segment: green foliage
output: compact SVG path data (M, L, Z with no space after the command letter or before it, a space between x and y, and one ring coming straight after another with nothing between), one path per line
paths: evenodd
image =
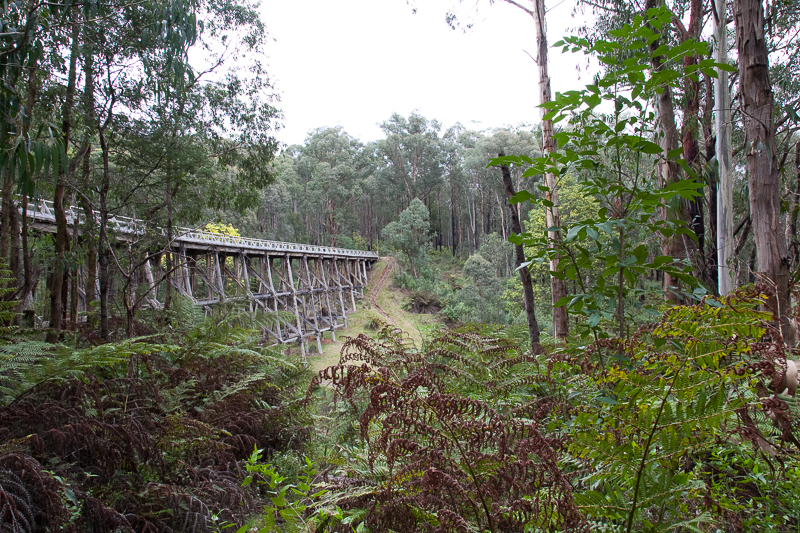
M268 533L280 530L286 533L308 531L314 526L327 522L326 511L317 508L313 517L308 517L313 503L322 499L329 491L321 487L326 484L316 482L319 476L314 463L305 457L301 475L297 475L297 484L287 483L288 479L280 474L272 464L260 462L262 451L255 449L245 465L248 475L245 479L244 487L253 483L266 488L269 501L264 510L262 527L258 529L259 533ZM335 515L339 522L346 524L351 520L346 520L341 509L337 509ZM249 529L245 526L236 532L243 533Z
M441 184L442 172L442 154L439 137L440 123L435 120L429 120L417 113L413 112L406 118L394 112L389 119L380 125L386 137L377 142L375 147L376 155L385 163L379 171L380 186L388 188L395 194L395 198L404 198L408 202L420 197L425 197L436 187Z
M672 307L657 321L639 327L630 338L600 338L587 345L553 345L549 354L531 357L516 347L526 344L526 327L509 327L497 332L482 324L443 334L434 332L420 349L405 342L397 328L386 327L373 339L363 336L346 341L339 363L320 372L313 380L306 397L327 398L315 459L306 461L297 483L270 464L259 468L273 498L265 523L287 530L349 531L357 526L374 531L424 531L437 528L447 531L642 531L794 531L800 522L795 506L799 469L793 426L800 409L795 399L772 395L786 371L785 356L768 313L756 310L768 300L767 288L760 285L719 300L707 299L697 305ZM521 511L506 515L507 505ZM324 382L323 395L314 388Z
M230 309L221 315L201 319L183 329L174 321L174 343L167 334L80 349L22 339L3 348L18 354L15 364L6 364L0 375L4 404L0 409L0 427L4 428L0 448L24 454L28 472L45 464L51 470L42 477L45 482L56 480L63 497L40 488L27 488L35 498L46 498L57 507L52 514L53 521L64 519L64 531L135 529L144 523L153 528L198 532L236 523L241 525L255 511L261 496L257 490L241 487L245 462L254 446L273 451L299 446L307 432L308 419L297 400L305 372L300 362L261 345L261 322Z
M352 212L344 209L348 204L362 196L361 184L364 178L364 162L358 156L362 147L360 143L348 135L340 126L336 128L320 128L310 133L305 144L299 151L295 167L299 177L307 184L304 201L323 206L324 210L321 214L328 229L330 246L340 246L338 239L341 227L353 225L347 223L346 216L352 216Z
M771 484L781 485L796 475L794 468L759 475L759 453L752 457L740 443L745 439L767 458L796 461L795 453L780 446L787 437L790 415L784 402L764 393L780 381L784 361L778 344L761 341L769 330L769 314L753 310L767 298L755 289L722 301L708 300L696 306L670 308L657 323L641 327L630 341L617 338L596 341L570 361L572 371L563 366L567 360L558 355L553 369L571 374L568 393L575 408L568 422L550 422L568 436L570 458L562 466L581 472L576 501L595 531L634 531L705 530L712 525L764 520L776 523L766 506L753 504L753 494L776 493ZM726 471L738 481L732 484L722 473ZM773 423L780 429L774 437ZM775 421L763 416L764 409ZM782 493L782 502L790 500Z
M421 267L425 262L430 239L430 218L428 209L420 199L414 198L407 209L400 214L399 219L388 224L382 231L382 238L387 242L388 246L392 247L401 252L407 260L413 276L416 278Z
M530 403L532 391L536 391L539 361L533 356L522 354L513 341L463 332L434 336L421 350L407 344L396 329L388 327L373 340L362 335L345 343L339 364L323 370L313 379L308 395L319 383L330 383L339 402L355 407L361 448L339 446L349 463L332 463L338 480L325 487L330 493L317 504L344 510L335 517L357 512L358 523L372 531L424 531L437 527L445 531L514 531L526 529L542 531L568 531L580 528L581 519L573 505L567 481L556 467L562 441L540 433L540 422L556 408Z
M0 263L0 340L6 339L13 330L11 325L18 315L16 309L20 303L10 298L16 291L16 280L13 276L11 271L7 269L7 265Z
M654 253L652 237L697 239L694 233L676 215L680 201L702 196L696 174L680 156L681 152L666 154L652 140L657 130L657 117L648 104L667 87L680 83L680 74L671 69L653 70L647 44L660 36L655 30L673 15L663 7L648 13L648 19L638 16L622 29L610 33L614 40L599 40L593 43L581 38L567 38L556 45L595 55L609 67L604 75L583 90L557 94L554 101L543 104L554 123L567 119L571 126L553 135L560 149L547 157L534 159L524 156L510 156L493 160L491 164L531 165L525 174L552 172L565 181L569 176L576 181L584 198L596 205L596 215L580 220L566 219L559 228L540 228L538 233L525 233L510 240L533 251L531 262L543 265L560 256L559 269L551 275L574 282L576 290L553 305L567 307L570 312L586 319L580 323L584 334L603 334L603 321L616 322L617 333L622 336L641 312L653 311L653 304L629 305L646 294L638 281L651 271L667 272L685 284L689 292L676 286L669 289L695 299L703 294L688 262ZM659 183L658 168L663 164L681 165L691 178L666 184ZM661 46L655 53L673 59L696 49L705 49L706 44L689 40L676 47ZM704 60L687 68L683 75L716 77L714 61ZM512 201L552 206L552 202L528 191L520 191ZM560 244L554 247L544 231L561 232ZM631 55L623 61L616 59L619 50L627 50ZM614 105L612 113L601 112L603 103Z
M502 295L501 284L495 273L495 267L480 254L474 254L464 263L463 274L469 282L460 290L455 299L455 308L451 308L449 316L457 314L461 315L459 321L463 322L467 318L466 313L459 313L458 305L462 305L470 308L469 319L479 322L490 322L501 323L502 306L500 299Z

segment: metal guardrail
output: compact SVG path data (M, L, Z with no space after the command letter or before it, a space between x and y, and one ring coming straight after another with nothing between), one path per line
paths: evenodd
M176 227L174 231L173 242L179 243L224 246L251 250L324 255L378 259L378 253L370 251L357 250L275 241L228 235L188 228ZM135 235L144 235L148 230L166 236L166 230L159 227L150 227L143 221L128 217L112 215L108 221L109 228L117 232ZM28 217L35 221L44 221L55 225L55 218L53 202L41 199L35 204L29 204L27 211ZM68 225L80 220L81 212L70 206L66 211ZM99 224L100 214L94 210L95 221Z

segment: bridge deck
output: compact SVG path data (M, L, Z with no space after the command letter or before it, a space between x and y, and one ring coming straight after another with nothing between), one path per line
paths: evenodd
M356 298L362 299L368 271L379 256L374 252L267 240L221 234L189 228L178 227L173 229L173 237L163 251L172 255L173 268L168 271L158 254L146 258L136 275L133 271L127 275L126 285L129 297L153 308L164 307L159 298L164 297L169 286L207 310L220 303L238 301L248 306L250 311L279 312L291 313L293 320L283 320L272 329L265 328L265 339L276 344L299 342L304 355L310 338L316 338L318 350L322 350L321 339L327 331L335 338L337 329L347 326L347 315L356 310ZM115 239L130 242L149 236L160 237L163 242L167 237L166 230L137 219L115 215L108 218L107 226ZM26 213L36 231L54 232L57 228L52 202L40 200L28 206ZM71 206L66 212L68 226L79 226L84 217L82 211ZM79 307L88 311L90 303L85 300L86 291L79 291ZM74 274L79 280L87 278L80 266ZM102 220L96 210L93 215L97 224Z
M176 227L173 231L173 247L200 250L216 250L224 252L276 252L282 254L350 258L379 259L376 252L295 243L290 243L245 237L227 235L190 228ZM114 215L109 218L108 225L109 229L119 233L133 235L144 235L148 233L155 233L166 237L166 229L158 227L148 226L144 221L128 217ZM27 211L28 217L46 231L55 231L55 216L52 201L40 200L34 204L29 204ZM69 225L74 225L76 221L80 222L82 213L71 206L67 211L67 220ZM97 223L100 223L100 214L95 210L94 215Z

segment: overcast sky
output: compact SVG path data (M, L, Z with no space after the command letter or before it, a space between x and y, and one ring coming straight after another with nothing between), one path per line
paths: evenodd
M351 135L365 142L383 137L378 123L387 120L394 111L406 116L415 109L427 118L439 120L446 128L458 121L470 128L481 129L538 122L537 97L538 68L526 52L536 56L533 20L525 13L501 1L479 0L477 15L472 0L457 5L460 13L471 16L474 27L466 32L450 30L444 18L453 2L446 0L416 0L413 6L404 0L264 0L262 13L272 40L268 48L270 75L280 96L285 122L277 137L286 144L302 143L310 129L340 125ZM584 57L551 49L550 64L553 92L578 88L588 83ZM576 0L549 0L548 5L548 41L553 44L578 23L570 16ZM576 66L580 65L583 72L579 77Z

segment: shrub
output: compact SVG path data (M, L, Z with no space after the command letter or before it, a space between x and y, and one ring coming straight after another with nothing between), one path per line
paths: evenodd
M345 343L339 364L321 371L312 381L307 398L315 386L324 381L332 387L338 400L361 406L358 426L364 447L364 465L350 469L344 483L332 483L330 489L338 495L334 501L341 509L353 512L363 508L363 524L372 531L472 531L521 531L525 530L568 531L583 529L583 520L574 503L570 483L558 466L565 441L560 437L542 434L542 423L556 405L529 404L526 390L536 379L537 359L522 354L511 341L468 333L445 334L428 343L424 351L411 348L394 329L385 329L377 341L362 335Z
M255 488L243 488L244 464L255 446L269 453L298 446L307 433L307 418L295 399L297 392L293 384L304 375L297 362L260 346L260 328L233 314L204 320L194 329L181 334L181 345L138 339L80 350L63 347L23 361L13 368L16 385L5 382L4 393L14 400L0 410L0 456L0 502L17 502L4 519L12 531L41 531L49 524L52 531L210 531L218 522L241 523L258 509L261 496Z
M757 310L769 301L769 289L759 285L718 300L667 309L659 321L639 327L630 338L600 338L586 346L562 346L543 356L526 355L518 348L524 328L510 328L505 338L478 324L439 336L418 349L407 343L397 329L387 327L374 339L363 336L346 341L338 364L323 370L313 379L306 398L323 381L344 409L360 440L337 446L336 458L314 478L325 496L303 499L304 518L320 531L350 531L354 525L374 533L389 531L664 531L795 531L800 524L797 508L799 469L795 431L796 399L782 396L788 367L783 341L770 313Z

